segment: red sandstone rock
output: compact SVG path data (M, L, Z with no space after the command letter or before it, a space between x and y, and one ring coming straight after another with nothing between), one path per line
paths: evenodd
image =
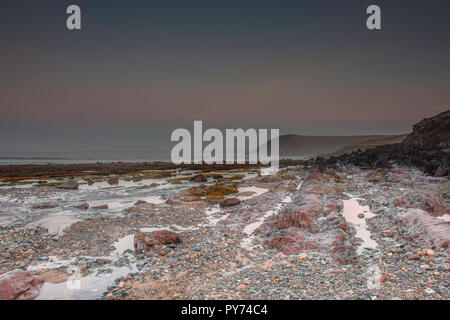
M384 274L380 276L380 282L386 282L388 280L389 276L385 274Z
M134 246L137 252L141 252L150 248L157 245L164 244L177 244L182 242L181 237L177 234L171 231L167 230L160 230L147 233L142 232L135 234L134 241Z
M190 180L194 182L207 182L207 178L203 175L200 174L198 175L193 176Z
M332 212L340 212L341 210L341 206L337 205L332 205L328 206L328 209Z
M106 204L102 205L101 205L93 207L95 209L108 209L108 205Z
M0 300L31 300L38 296L42 284L44 280L38 277L34 277L30 272L14 271L4 276L6 277L0 280Z
M90 206L86 203L81 204L74 207L77 209L84 210L87 210L89 207Z
M407 208L407 199L405 197L402 197L398 198L395 202L395 206L398 207L402 207Z

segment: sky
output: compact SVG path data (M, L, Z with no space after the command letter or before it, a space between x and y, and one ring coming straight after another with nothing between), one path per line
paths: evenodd
M194 120L202 120L205 127L228 128L279 128L282 134L329 135L393 134L409 132L413 123L450 108L450 0L415 1L411 0L379 1L350 0L278 1L162 1L6 0L0 6L0 151L15 150L90 148L158 148L170 142L170 133L177 128L192 129ZM82 30L70 31L66 28L66 7L71 4L79 4L82 14ZM375 3L381 7L382 30L366 29L366 7Z

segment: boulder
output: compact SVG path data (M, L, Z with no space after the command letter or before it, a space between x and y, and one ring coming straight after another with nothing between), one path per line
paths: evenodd
M238 205L241 203L241 200L240 200L236 198L229 198L221 202L220 203L220 207L230 207Z
M74 207L77 209L84 210L87 210L89 207L90 206L86 203L81 204Z
M56 186L56 188L61 189L73 190L77 190L79 185L76 181L68 181L66 182L65 182Z
M33 276L30 272L24 272L20 270L16 270L3 275L0 279L0 300L31 300L35 298L39 295L40 289L44 280L41 278Z
M174 232L167 230L157 230L159 231L148 232L142 232L135 234L134 239L134 245L136 252L140 253L141 252L161 244L177 244L183 242L180 236Z

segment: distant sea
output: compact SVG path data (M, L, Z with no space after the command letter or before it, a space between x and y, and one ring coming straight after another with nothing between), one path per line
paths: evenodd
M120 161L125 162L142 162L165 161L170 161L170 151L164 150L143 151L139 150L114 151L96 150L90 150L88 151L58 152L10 152L0 151L0 165L21 164L60 164L83 163L108 162L116 162Z

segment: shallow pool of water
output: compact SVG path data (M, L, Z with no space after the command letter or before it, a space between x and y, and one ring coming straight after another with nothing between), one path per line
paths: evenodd
M370 211L369 206L363 206L359 204L358 200L363 200L359 198L352 198L344 201L344 206L342 214L348 223L354 226L356 230L356 236L362 240L362 244L358 246L357 253L361 254L365 248L374 249L378 246L376 241L370 238L371 232L367 229L366 220L375 216L375 214ZM359 217L362 213L363 217Z

